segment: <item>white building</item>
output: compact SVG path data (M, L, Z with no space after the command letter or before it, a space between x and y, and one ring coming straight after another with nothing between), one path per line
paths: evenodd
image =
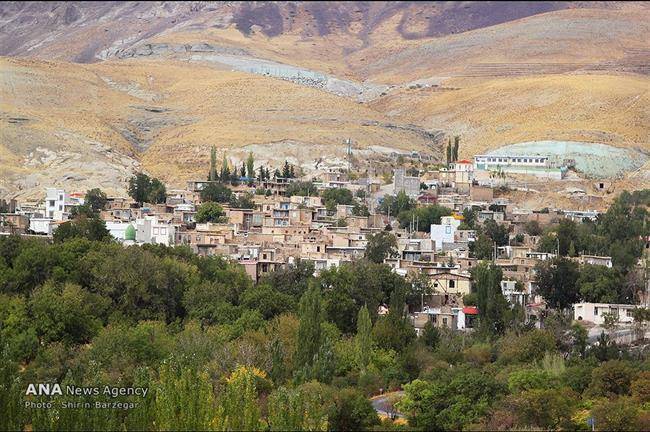
M431 238L435 243L436 252L443 250L444 244L451 244L455 242L455 235L456 231L461 224L461 220L453 216L446 216L441 218L441 224L432 224L430 228Z
M574 320L592 322L598 325L604 324L604 320L603 315L609 313L614 315L619 323L633 323L633 317L632 312L636 307L635 305L623 304L588 303L578 303L574 305Z
M35 233L40 234L44 234L50 236L52 235L55 228L54 220L50 218L45 218L31 217L29 224L29 229Z
M559 166L550 160L549 156L531 155L478 155L474 157L474 169L478 171L500 171L505 173L524 174L550 178L559 179L563 178L567 170L566 166Z
M119 221L106 221L105 224L107 229L112 236L116 239L121 242L127 240L126 236L126 232L129 226L133 226L131 223Z
M513 280L501 280L501 287L503 296L512 304L525 305L527 293L523 290L521 291L517 290L517 281Z
M580 255L577 260L580 264L585 265L583 264L595 265L606 266L604 267L612 268L613 265L611 257L606 256L584 255Z
M60 221L64 220L66 196L65 190L52 188L47 188L46 190L45 213L46 217L56 220Z
M57 221L64 221L68 219L68 214L72 207L78 206L84 204L83 196L79 194L68 194L62 189L48 188L46 189L45 210L45 217L47 217Z
M161 244L168 246L173 245L175 240L176 226L166 223L160 222L156 216L145 216L145 218L136 220L136 242L142 244L142 243Z

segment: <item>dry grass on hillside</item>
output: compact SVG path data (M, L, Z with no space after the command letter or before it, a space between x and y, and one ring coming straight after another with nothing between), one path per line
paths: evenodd
M237 148L252 144L266 144L286 140L312 145L342 147L343 139L351 137L359 147L377 145L410 149L422 149L426 139L416 133L387 127L388 118L356 102L311 88L276 79L171 61L111 61L89 65L3 59L2 113L6 117L26 117L28 121L15 123L4 121L0 151L10 154L10 161L22 160L28 172L43 171L43 163L28 164L32 151L43 147L68 159L73 154L104 158L89 151L89 145L101 146L126 156L135 154L133 144L148 147L141 156L144 168L166 180L175 181L203 174L210 146L214 144L221 148ZM49 164L50 172L56 180L57 166ZM59 178L68 173L58 172ZM325 155L313 154L313 158Z
M554 75L538 77L506 78L489 80L465 79L450 80L444 84L454 90L417 89L404 91L384 98L374 103L373 107L402 121L412 121L425 127L445 129L463 137L462 155L466 156L482 152L505 144L536 140L572 140L604 143L622 147L631 147L650 151L650 78L638 76L568 75Z

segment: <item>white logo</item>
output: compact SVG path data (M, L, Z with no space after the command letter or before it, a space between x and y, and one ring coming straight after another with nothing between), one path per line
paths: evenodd
M49 396L58 395L62 395L62 391L60 386L57 382L53 384L48 383L44 384L38 384L38 387L34 384L29 384L26 391L26 395Z

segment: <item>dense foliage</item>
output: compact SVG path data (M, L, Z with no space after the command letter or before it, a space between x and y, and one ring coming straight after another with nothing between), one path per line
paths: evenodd
M382 392L403 389L404 397L393 404L408 419L409 427L421 430L588 429L587 419L593 418L597 430L650 429L650 367L642 352L625 350L603 332L595 345L582 325L574 324L561 311L548 313L543 330L522 321L522 311L506 302L499 288L501 269L483 262L473 271L474 300L481 312L475 332L459 333L427 324L418 338L405 312L419 304L427 285L416 277L402 278L380 261L394 252L393 235L387 231L374 236L364 259L322 271L315 277L313 264L301 261L253 283L241 266L220 257L199 257L185 247L120 246L86 225L92 218L80 215L52 242L8 236L0 240L0 429L59 430L381 430L401 428L388 420L380 420L369 398ZM561 309L575 299L624 299L631 268L618 265L611 269L582 267L563 257L539 267L541 291L550 303ZM24 402L44 402L52 398L24 394L28 382L84 386L138 386L148 389L148 396L55 396L56 401L139 403L130 409L82 409L46 410L26 408ZM639 308L635 314L637 323L650 319L650 312ZM388 314L379 315L379 305L388 306Z

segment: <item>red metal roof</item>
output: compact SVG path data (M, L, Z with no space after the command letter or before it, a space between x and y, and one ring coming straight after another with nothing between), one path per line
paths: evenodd
M473 306L468 306L463 308L463 312L464 314L477 315L479 314L479 311L477 307Z

